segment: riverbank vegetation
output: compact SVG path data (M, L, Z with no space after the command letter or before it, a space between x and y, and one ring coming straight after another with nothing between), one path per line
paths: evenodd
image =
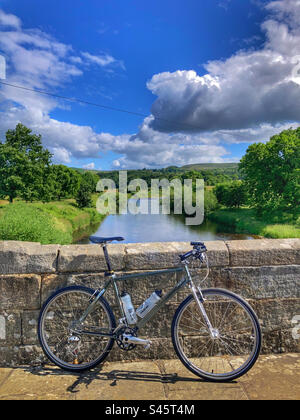
M215 194L219 203L222 208L211 213L208 217L214 221L232 227L239 233L245 232L267 237L277 238L300 237L300 128L286 130L274 136L267 143L257 143L250 145L242 158L239 167L242 181L238 181L217 185L215 189Z
M71 244L75 234L80 230L88 227L92 224L98 223L105 217L98 213L95 207L96 195L96 185L99 179L98 175L88 172L80 172L62 165L52 165L50 152L42 146L41 137L31 133L31 130L19 123L14 130L8 130L5 142L0 144L0 240L38 241L44 244L51 243Z
M234 208L230 209L223 208L216 210L209 214L209 219L214 222L218 223L220 226L224 226L224 229L229 229L234 232L239 233L246 233L259 236L271 238L300 238L300 219L297 221L288 214L284 218L284 215L269 217L258 217L254 209L247 208L243 207L238 209Z
M81 231L87 229L92 225L99 224L104 217L97 212L95 207L79 209L74 199L65 199L67 200L56 201L47 203L39 202L32 202L32 203L16 200L13 204L9 204L3 201L0 207L0 240L13 240L39 242L43 244L51 244L55 243L64 244L71 244ZM97 196L93 196L94 201Z

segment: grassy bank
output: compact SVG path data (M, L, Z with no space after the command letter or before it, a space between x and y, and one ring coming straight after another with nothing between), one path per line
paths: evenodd
M208 215L209 219L215 222L231 228L237 233L246 233L271 238L300 238L300 218L297 220L290 220L287 222L288 217L282 216L282 224L279 217L267 220L264 218L259 219L255 214L254 210L246 208L241 208L239 209L222 209L214 211ZM279 222L275 222L276 218Z
M77 231L81 231L84 229L101 222L104 217L97 212L95 207L80 209L75 205L75 200L65 200L56 202L44 203L39 202L29 203L18 201L12 204L7 204L3 201L0 205L0 240L14 240L39 242L43 244L51 244L55 243L64 244L71 244Z

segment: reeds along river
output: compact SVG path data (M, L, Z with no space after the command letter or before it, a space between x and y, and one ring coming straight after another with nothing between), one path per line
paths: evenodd
M129 213L123 214L109 215L101 222L100 226L96 226L88 231L82 233L81 239L75 241L75 243L90 243L88 238L91 234L98 236L123 236L125 239L124 243L157 242L184 241L200 240L204 241L219 240L250 239L258 238L254 235L240 234L228 232L228 228L217 224L206 219L201 225L195 226L189 226L185 224L185 217L180 215L166 214L151 214L149 211L148 214L133 214ZM141 205L146 205L150 206L152 200L145 198Z

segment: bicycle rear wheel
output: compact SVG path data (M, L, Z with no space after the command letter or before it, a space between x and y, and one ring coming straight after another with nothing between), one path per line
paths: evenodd
M115 319L110 307L104 298L100 298L92 311L80 326L75 325L89 305L94 294L94 290L81 286L73 286L57 290L45 303L41 311L38 324L38 334L40 343L43 350L47 357L55 364L64 369L74 371L80 371L93 368L106 358L114 343L114 339L109 336L100 336L96 334L100 332L109 334L116 326Z
M193 296L188 296L180 305L175 314L172 325L172 339L175 350L179 358L186 367L195 374L205 379L213 381L226 381L235 379L244 374L251 368L257 359L261 345L261 333L258 319L249 304L236 294L222 289L207 289L202 291L204 299L203 305L213 328L214 334L213 338L208 328L199 307Z

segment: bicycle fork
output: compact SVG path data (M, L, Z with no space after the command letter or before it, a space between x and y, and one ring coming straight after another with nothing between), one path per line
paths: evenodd
M185 271L186 271L189 282L189 286L192 292L194 298L197 304L209 331L212 339L216 339L219 338L219 331L216 329L214 329L208 317L205 309L203 303L205 300L204 298L200 287L196 287L193 282L187 266L185 263Z

